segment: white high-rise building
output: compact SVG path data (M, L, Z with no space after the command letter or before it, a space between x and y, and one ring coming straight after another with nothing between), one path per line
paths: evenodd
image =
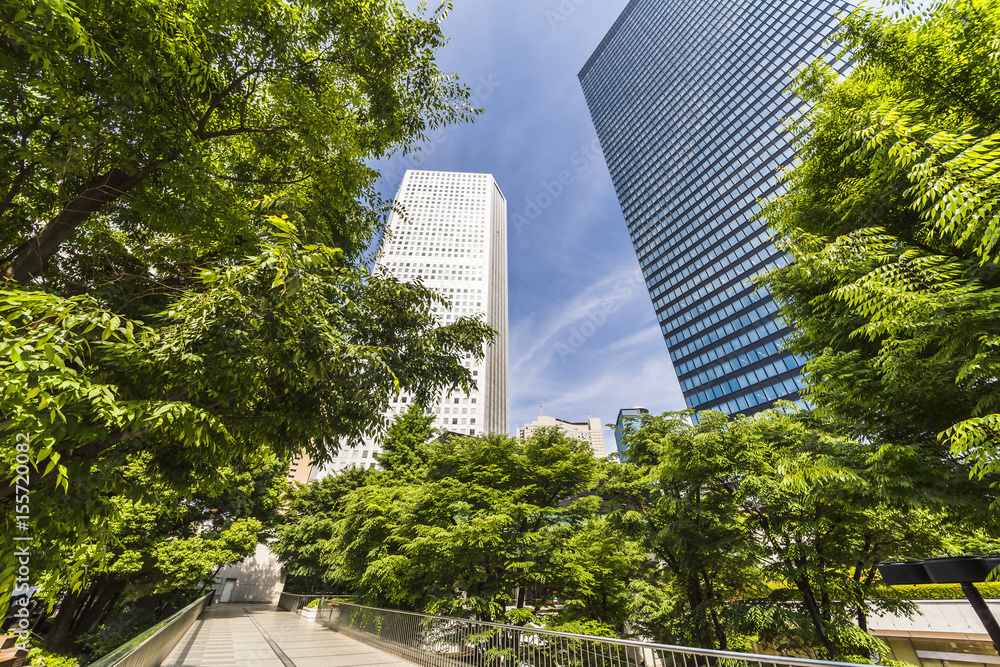
M486 348L483 360L467 358L463 362L472 372L477 388L469 394L459 393L445 395L429 408L435 417L433 427L465 435L477 435L488 432L509 433L508 322L506 200L491 174L407 170L396 196L396 205L404 214L393 212L388 219L387 241L376 264L404 281L421 277L425 285L441 293L451 302L449 307L439 305L435 309L441 322L447 324L461 317L481 314L498 335ZM373 456L379 449L376 438L372 437L353 447L344 447L327 472L335 472L351 466L375 467ZM405 412L412 404L413 396L402 394L392 402L389 417Z

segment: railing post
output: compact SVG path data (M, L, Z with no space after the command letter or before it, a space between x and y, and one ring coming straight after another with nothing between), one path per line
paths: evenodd
M423 667L637 667L711 667L732 662L761 667L858 667L850 664L785 657L758 655L581 635L471 620L368 607L351 603L326 604L324 599L320 610L331 612L330 628ZM336 621L332 619L334 605L337 613Z

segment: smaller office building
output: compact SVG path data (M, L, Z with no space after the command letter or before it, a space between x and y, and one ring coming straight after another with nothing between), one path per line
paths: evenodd
M584 422L571 422L547 416L540 416L533 422L518 428L518 438L523 440L531 437L534 432L541 428L548 427L558 427L570 437L588 442L597 458L603 458L606 454L601 422L599 418L589 418Z

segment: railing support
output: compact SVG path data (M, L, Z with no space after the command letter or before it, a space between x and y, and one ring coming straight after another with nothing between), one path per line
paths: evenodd
M749 654L581 635L524 627L368 607L351 603L322 601L315 621L355 640L424 667L511 667L531 665L550 667L858 667L852 664L767 655Z
M170 653L198 617L215 592L209 593L119 647L96 662L90 663L90 667L158 667Z
M963 592L977 614L988 633L996 650L1000 653L1000 626L982 595L973 582L961 582Z

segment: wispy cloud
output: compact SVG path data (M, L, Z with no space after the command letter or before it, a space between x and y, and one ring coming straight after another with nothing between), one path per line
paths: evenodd
M584 285L555 308L526 314L511 329L512 354L511 381L511 427L516 428L535 419L540 404L544 414L574 421L583 420L588 414L607 423L614 420L619 409L640 404L654 412L683 409L684 403L643 283L637 269L625 262L617 270ZM605 430L606 441L613 437L611 430Z
M493 173L508 200L511 428L534 420L540 403L547 414L576 422L590 415L612 422L620 408L639 404L657 412L684 406L636 259L629 236L576 75L629 0L574 1L572 9L556 0L510 0L506 2L460 2L441 26L450 42L440 53L441 69L455 72L474 89L483 85L481 101L487 112L472 124L447 127L420 157L419 169ZM391 198L399 184L398 172L384 182L383 194Z
M560 339L564 342L571 336L570 331L573 325L594 319L607 319L607 310L618 311L623 302L634 298L643 285L638 268L624 268L587 285L583 291L559 303L550 311L527 313L511 327L511 339L516 351L511 369L512 375L520 372L526 365L538 362L537 355L544 354L551 355Z

